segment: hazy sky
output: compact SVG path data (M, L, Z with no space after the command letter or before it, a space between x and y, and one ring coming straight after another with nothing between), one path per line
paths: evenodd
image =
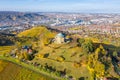
M57 12L55 11L60 12L94 12L92 13L96 12L101 13L101 12L105 12L106 14L106 12L110 13L108 12L112 13L117 12L115 13L120 13L120 0L0 0L0 10L2 11L6 10L4 11L9 11L7 10L12 11L10 10L15 11L31 11L46 12Z

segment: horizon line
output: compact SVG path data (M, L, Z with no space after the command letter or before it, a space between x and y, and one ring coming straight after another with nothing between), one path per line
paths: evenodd
M84 14L82 13L87 14L95 14L93 13L98 14L120 14L120 12L92 12L78 11L73 11L75 12L71 11L29 11L25 10L27 11L14 10L0 10L0 12L24 12L37 13L74 13L78 14L76 13L80 14L78 13Z

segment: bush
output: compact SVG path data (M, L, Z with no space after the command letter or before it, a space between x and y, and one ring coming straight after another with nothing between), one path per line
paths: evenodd
M49 55L49 53L45 53L47 54L44 54L44 58L47 58Z
M66 59L62 56L60 56L56 58L57 61L62 62Z
M60 77L61 75L60 71L57 71L55 72L56 76Z
M117 57L118 55L117 51L114 51L112 55L113 57Z

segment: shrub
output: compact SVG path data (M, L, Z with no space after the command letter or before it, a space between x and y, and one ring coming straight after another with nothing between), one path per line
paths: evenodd
M55 72L56 76L60 77L61 75L60 71L57 71Z
M118 55L117 51L114 51L112 55L113 57L117 57Z
M66 59L62 56L60 56L56 58L57 61L62 62Z

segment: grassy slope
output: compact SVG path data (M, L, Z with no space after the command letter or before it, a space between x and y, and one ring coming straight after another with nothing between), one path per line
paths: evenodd
M34 28L24 31L19 34L18 33L18 37L24 37L22 36L29 37L38 37L42 36L49 37L54 37L54 33L51 33L47 28L43 27L34 27Z
M51 46L49 47L47 46L40 51L38 55L40 54L44 54L49 53L49 57L47 58L39 58L39 60L34 59L33 62L37 62L44 65L46 63L50 66L52 66L56 68L58 70L62 70L66 69L66 70L69 76L70 75L71 75L77 78L84 77L88 77L90 80L90 75L89 70L88 70L86 65L84 65L80 67L76 68L74 65L74 62L78 62L82 59L78 56L83 53L81 53L81 48L77 47L71 48L70 47L74 45L69 44L57 45L59 44L55 45L57 44L52 44L48 46ZM56 61L56 58L62 55L64 58L65 56L65 61L61 62ZM76 53L75 56L71 57L72 53L73 54ZM60 48L57 49L53 49L57 47L58 47ZM82 60L84 58L83 56Z
M13 80L13 79L18 80L47 80L45 79L49 80L46 78L41 76L44 76L37 73L34 73L38 71L36 70L38 69L35 70L35 72L32 71L28 70L25 69L20 67L20 70L19 70L19 66L15 65L17 68L16 68L13 66L11 66L15 64L11 64L7 65L10 67L6 67L5 62L0 62L0 71L2 71L0 74L0 80ZM44 41L49 38L53 38L53 35L56 35L52 33L44 27L36 27L34 28L33 28L24 32L22 32L17 36L20 37L34 37L32 38L36 37L42 39L42 41ZM0 46L0 55L8 54L12 49L14 46ZM21 71L19 72L18 72L17 77L12 75L16 75L15 74L15 73L8 70L12 69L11 70L13 69L13 71L16 70L14 71ZM28 44L31 43L34 45L34 41L33 44L31 40L30 43L28 40ZM4 78L5 75L9 78L7 79L6 78L5 76ZM46 75L46 73L45 74L44 72L42 73ZM28 76L31 76L29 79ZM25 65L21 64L24 66L27 66ZM30 74L28 73L32 73L32 75ZM15 60L11 61L14 62L14 61ZM48 77L49 75L47 73ZM11 75L9 75L10 73ZM5 70L7 71L4 71ZM14 77L11 77L12 76Z
M29 70L25 68L23 68L15 64L2 61L1 61L4 65L5 63L5 66L1 65L0 66L3 68L1 72L0 70L0 80L47 80L51 78L48 78L33 71Z
M41 43L40 41L38 47L39 46L43 48L42 49L40 48L38 55L40 54L44 54L49 53L49 57L47 58L39 58L39 60L34 59L33 62L37 62L44 65L45 63L49 64L49 66L57 67L55 68L59 70L64 70L66 67L67 71L68 74L73 76L77 78L83 77L87 77L90 78L90 74L87 68L87 66L82 66L78 68L74 67L74 62L78 62L82 59L78 57L80 56L78 55L82 54L81 52L81 48L79 47L73 47L76 46L76 43L65 44L61 45L57 44L53 44L53 43L47 46L45 46L43 47ZM23 37L21 36L30 37L35 37L37 36L41 42L42 41L45 41L46 38L54 38L55 34L56 33L51 32L44 27L36 27L34 28L33 28L29 30L23 32L19 34L18 33L18 37ZM61 63L62 62L58 62L54 59L57 59L55 58L61 56L61 55L65 57L65 61ZM75 52L75 56L71 57L71 54L72 56ZM72 47L74 48L71 48Z
M50 38L54 38L54 37L56 33L53 33L46 28L45 27L37 26L39 27L35 27L31 29L24 31L19 34L18 33L18 37L27 37L36 38L39 40L36 42L29 40L25 41L24 44L24 45L27 44L32 44L34 48L36 45L36 47L40 46L37 44L41 44L41 46L45 46L44 45L49 43Z

